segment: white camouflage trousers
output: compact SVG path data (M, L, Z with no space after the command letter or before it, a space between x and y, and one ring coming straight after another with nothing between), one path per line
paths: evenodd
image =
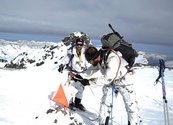
M115 85L118 90L118 91L122 96L125 106L128 118L128 120L130 123L130 125L139 125L139 114L138 103L136 99L136 93L134 92L133 85L133 79L130 74L129 72L128 74L126 74L125 78L120 81ZM104 125L106 117L110 115L112 99L112 86L111 84L109 85L104 85L102 89L103 93L102 99L101 102L100 110L99 123L100 125Z
M82 99L83 96L84 86L78 81L75 82L75 80L72 84L72 86L74 86L78 91L75 95L76 98Z

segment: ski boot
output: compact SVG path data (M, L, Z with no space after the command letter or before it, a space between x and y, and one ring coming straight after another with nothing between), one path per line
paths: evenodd
M86 111L86 109L81 103L81 99L77 98L76 97L74 102L76 103L74 104L76 108L82 111Z

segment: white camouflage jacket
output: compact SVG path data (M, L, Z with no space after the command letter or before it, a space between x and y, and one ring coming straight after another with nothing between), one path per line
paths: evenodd
M95 66L95 67L91 65L86 71L81 74L80 75L84 78L89 79L93 78L91 79L97 79L97 84L108 84L112 82L113 82L114 78L116 80L123 77L127 72L127 70L125 66L129 65L128 64L122 57L122 54L119 52L111 52L108 56L106 63L107 61L107 68L105 68L105 64L103 60L101 64L99 62L97 66Z
M72 67L72 71L73 70L80 73L80 72L84 71L87 67L88 62L86 61L84 53L84 48L82 48L82 50L81 57L78 56L76 52L76 50L74 47L73 50L69 50L67 51L67 55L64 60L64 63L67 64L68 64L68 62L70 67ZM70 60L71 55L75 55L74 56L71 61L69 64L69 62Z

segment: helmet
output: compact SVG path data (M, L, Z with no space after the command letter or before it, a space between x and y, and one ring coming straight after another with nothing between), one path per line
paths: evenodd
M97 50L98 49L92 46L88 47L85 51L85 57L88 62L98 57L99 53L99 51Z

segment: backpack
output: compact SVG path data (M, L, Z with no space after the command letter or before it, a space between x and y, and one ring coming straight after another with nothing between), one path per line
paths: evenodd
M113 30L113 33L109 33L105 35L103 35L102 39L101 37L102 49L113 49L113 50L121 52L122 56L128 63L129 68L131 68L133 65L135 61L135 59L138 55L137 51L131 46L133 45L125 41L121 35L117 32L115 32L115 31L109 23L109 27Z

